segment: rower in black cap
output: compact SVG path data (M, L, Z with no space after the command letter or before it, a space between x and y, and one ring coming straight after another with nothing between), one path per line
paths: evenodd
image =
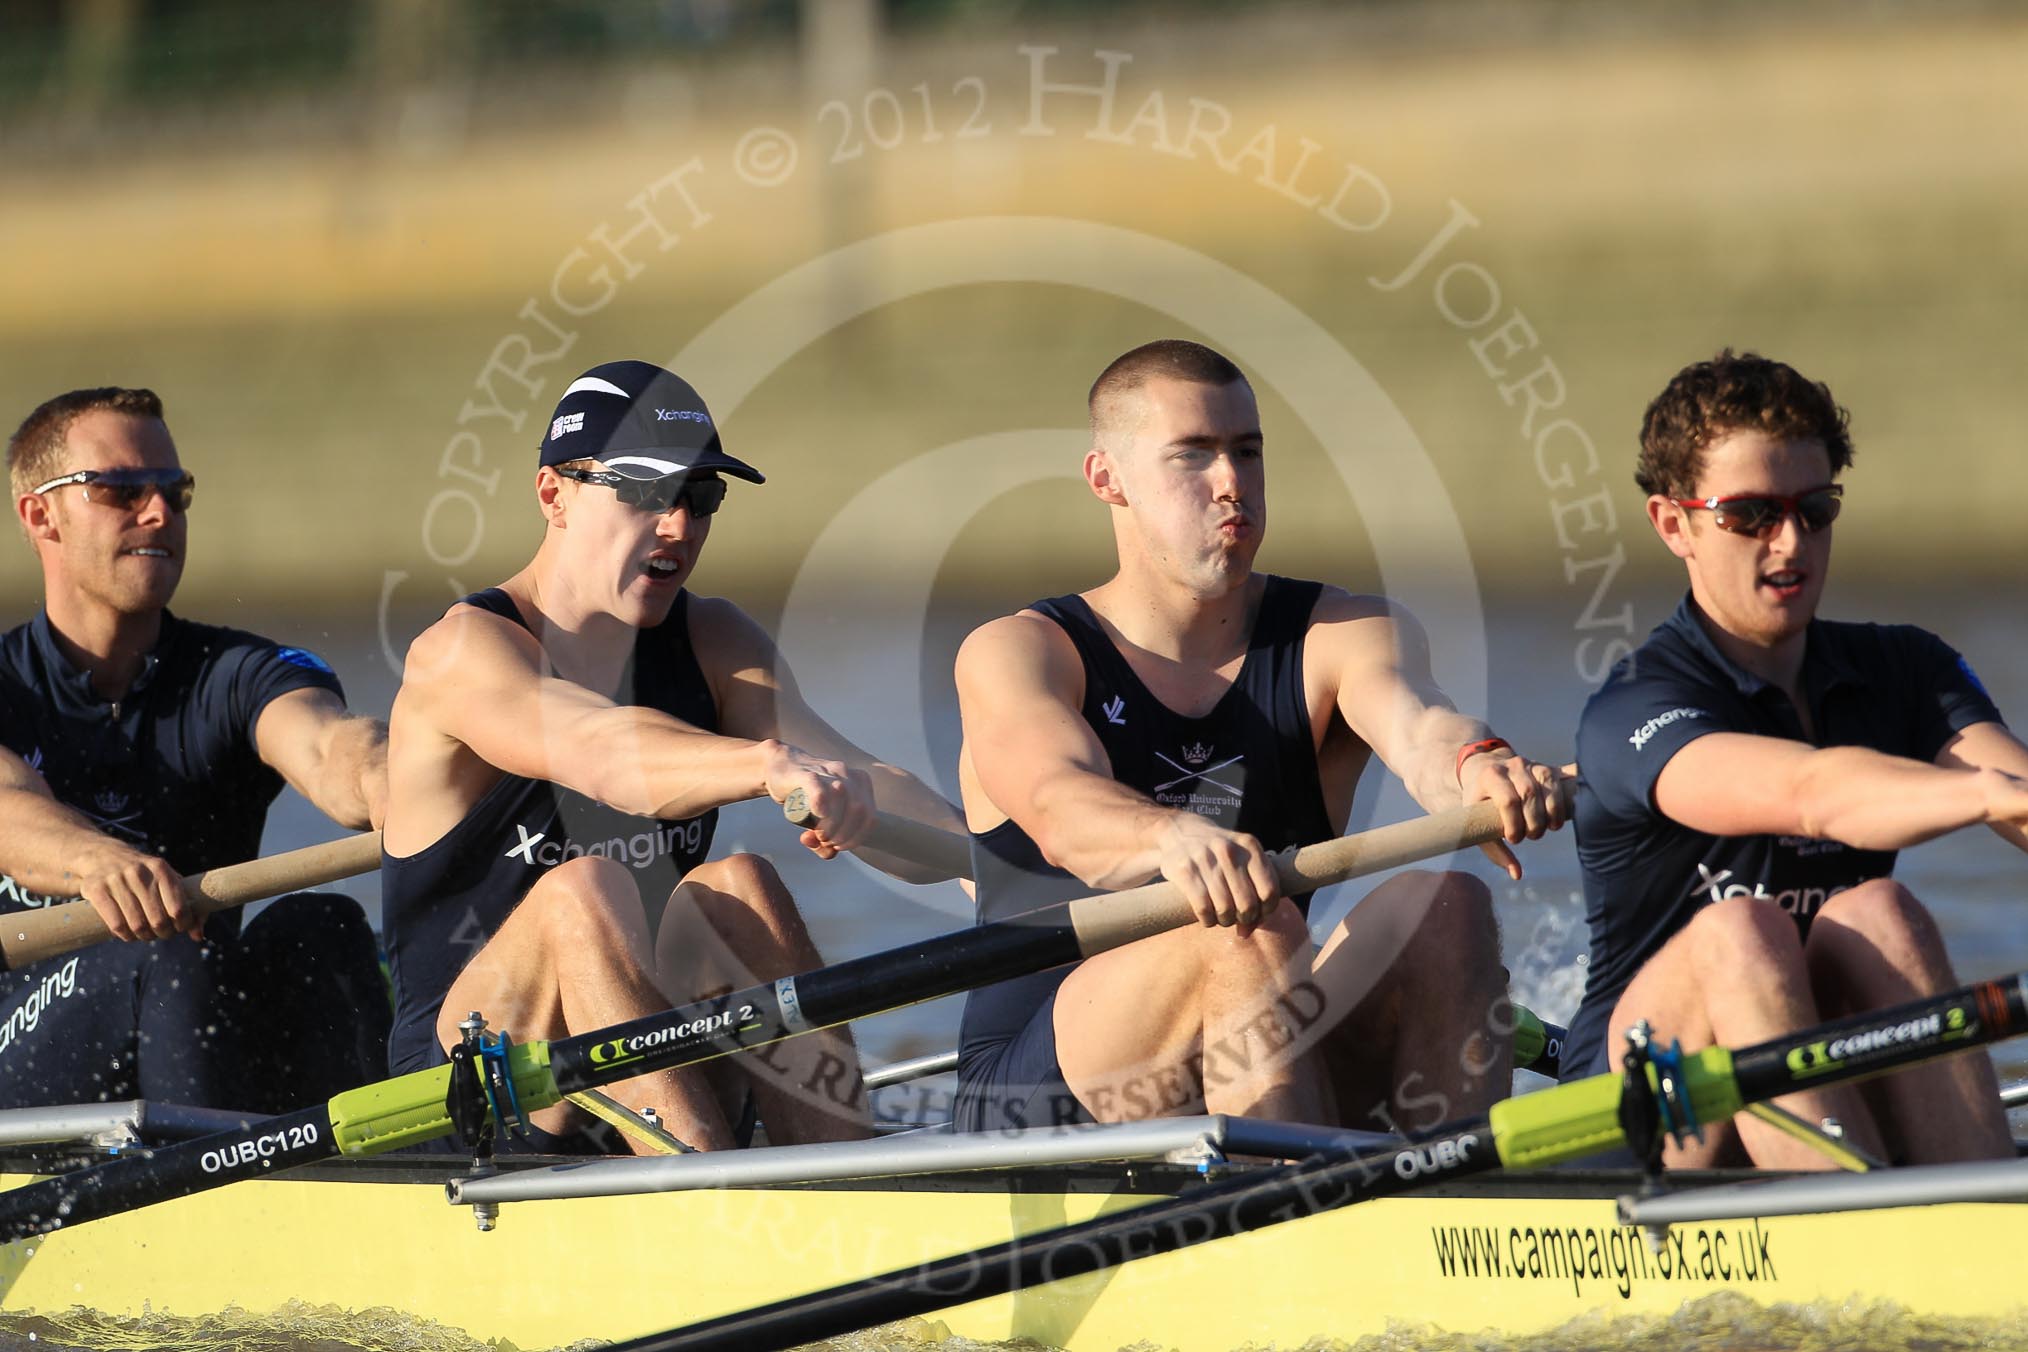
M653 364L626 360L592 368L567 387L545 431L534 488L547 528L532 562L500 585L463 598L413 644L390 720L390 793L384 866L385 927L398 1004L389 1060L397 1073L441 1062L470 1009L522 1040L556 1037L623 1022L687 999L822 965L790 896L769 862L743 853L708 860L719 805L802 790L818 820L801 840L825 859L861 843L876 807L955 830L955 810L905 772L873 761L807 707L767 633L735 604L688 590L729 476L759 484L765 476L724 451L712 415L691 385ZM850 1036L841 1028L701 1069L655 1072L614 1090L631 1107L653 1106L677 1136L707 1149L735 1144L740 1102L750 1088L774 1142L845 1138L866 1133L864 1097ZM862 857L903 879L930 881L917 867L867 851ZM550 1133L574 1127L567 1104L535 1119ZM642 901L669 901L653 944Z

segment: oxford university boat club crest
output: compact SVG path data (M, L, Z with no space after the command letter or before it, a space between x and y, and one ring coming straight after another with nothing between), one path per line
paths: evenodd
M1215 818L1237 811L1243 801L1245 780L1244 753L1221 757L1214 744L1196 741L1183 744L1174 756L1158 751L1155 756L1176 775L1154 786L1150 796L1160 805L1187 809L1200 815Z

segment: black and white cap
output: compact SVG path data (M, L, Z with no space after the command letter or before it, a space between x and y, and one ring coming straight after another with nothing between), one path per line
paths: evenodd
M609 469L632 478L650 479L694 472L719 472L757 483L765 482L764 474L723 451L714 421L700 396L686 381L661 367L643 361L627 360L600 364L572 381L555 408L540 448L540 466L554 466L577 460L596 460Z

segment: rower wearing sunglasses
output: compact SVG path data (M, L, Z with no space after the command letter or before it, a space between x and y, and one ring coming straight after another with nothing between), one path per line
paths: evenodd
M389 1060L396 1074L443 1062L469 1010L520 1040L561 1037L642 1017L678 1002L823 965L791 898L771 865L751 854L710 857L719 806L803 791L817 820L801 842L825 859L861 843L879 807L955 831L956 810L904 772L875 762L808 708L768 634L736 605L690 591L698 559L733 478L758 486L763 474L725 451L710 410L687 382L648 362L622 361L594 367L569 384L546 427L533 489L545 530L532 562L498 586L466 596L414 642L391 716L391 788L383 870L386 933L398 1004ZM868 1125L850 1033L841 1027L698 1069L654 1072L612 1090L632 1108L654 1107L673 1133L701 1149L739 1144L746 1105L755 1102L775 1143L863 1136ZM568 1104L534 1116L543 1133L576 1133L582 1114ZM867 850L867 861L914 882L945 877ZM644 899L661 918L653 941Z
M98 388L58 395L27 416L7 445L16 517L42 568L44 608L0 639L0 916L82 895L119 940L0 974L0 1108L132 1098L275 1113L329 1097L382 1074L388 1015L375 938L358 904L341 895L300 895L268 908L242 927L238 909L198 920L185 903L183 876L255 857L269 806L287 780L337 823L356 829L377 824L385 793L385 733L376 720L348 716L337 677L317 655L245 632L184 620L167 609L184 569L195 480L181 465L157 395L145 389ZM202 945L174 940L179 931L207 939Z
M1571 1025L1563 1066L1572 1078L1617 1067L1624 1031L1640 1019L1690 1047L1752 1044L1804 1026L1944 990L1958 984L1931 915L1892 875L1898 849L1980 822L2028 849L2028 750L2008 730L1967 662L1941 639L1915 626L1843 623L1817 619L1852 450L1846 415L1826 388L1778 362L1728 351L1682 370L1646 410L1636 475L1654 531L1686 568L1690 590L1676 612L1615 668L1584 710L1576 743L1583 776L1574 817L1591 933L1586 995ZM1933 1063L1864 1085L1800 1093L1782 1104L1811 1122L1835 1117L1849 1140L1874 1154L1921 1162L2013 1154L1990 1063L1981 1053ZM1826 1156L1765 1122L1747 1117L1705 1126L1703 1141L1668 1149L1671 1163L1827 1168Z

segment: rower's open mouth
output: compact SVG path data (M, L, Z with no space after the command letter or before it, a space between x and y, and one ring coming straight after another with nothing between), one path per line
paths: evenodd
M1807 581L1808 576L1804 571L1793 569L1785 569L1763 574L1760 579L1761 585L1771 588L1785 595L1794 594L1800 591Z
M674 578L681 570L681 563L679 559L656 556L648 558L643 566L643 571L653 578L660 579Z

